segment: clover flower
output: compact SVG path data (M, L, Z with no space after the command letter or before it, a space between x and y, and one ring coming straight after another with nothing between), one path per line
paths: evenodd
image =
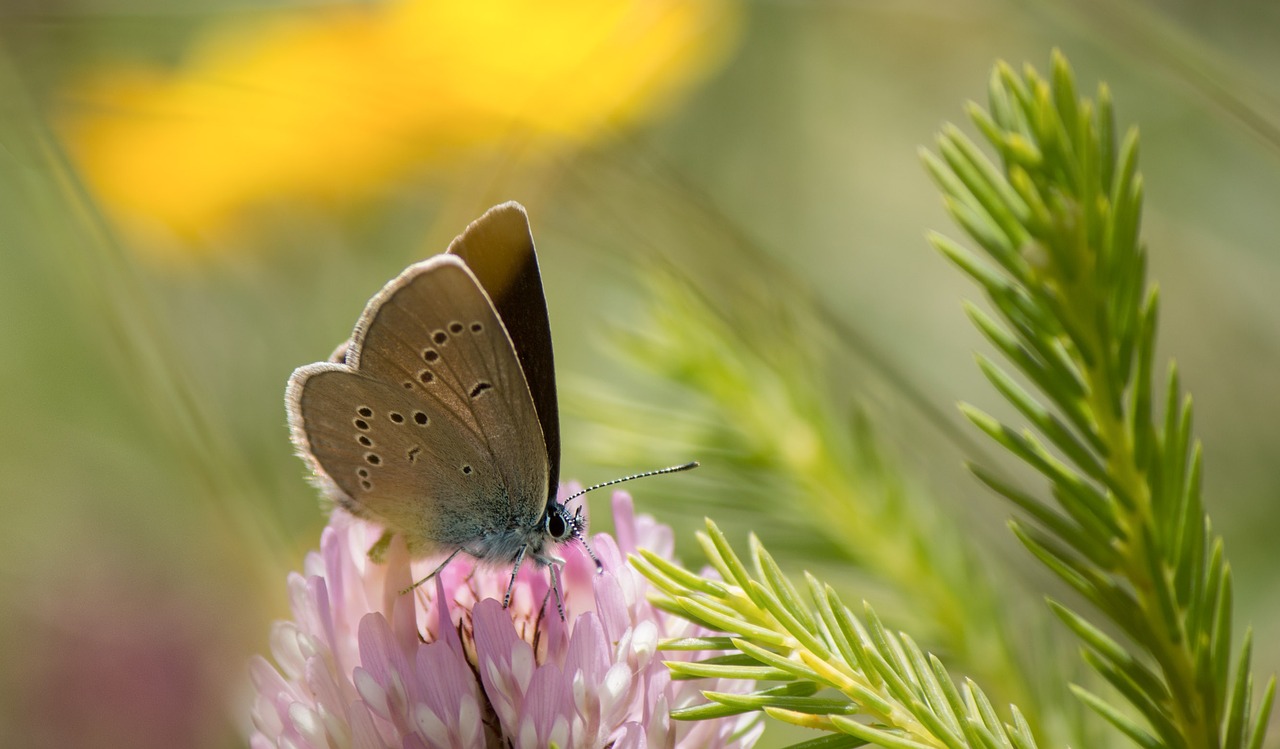
M519 573L509 609L499 603L510 580L510 569L478 567L461 556L411 595L399 592L431 568L432 559L411 563L401 543L393 543L383 564L372 562L366 553L382 530L337 510L322 535L320 552L307 555L304 574L290 574L289 587L293 619L274 626L270 644L275 666L259 655L250 664L255 690L251 747L516 747L749 747L762 731L759 722L745 716L717 721L681 722L670 720L669 710L701 701L699 689L733 689L732 685L673 681L656 646L661 638L695 635L691 624L658 611L646 598L650 584L626 564L626 554L642 546L669 558L673 545L671 529L646 516L634 516L630 496L620 492L612 497L617 538L597 533L592 543L605 568L602 575L579 549L566 548L561 580L566 619L557 615L546 572L527 564Z

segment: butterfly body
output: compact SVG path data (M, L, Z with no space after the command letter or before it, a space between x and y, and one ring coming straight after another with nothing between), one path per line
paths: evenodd
M559 435L549 325L527 217L519 204L509 203L493 208L455 240L448 252L410 266L370 299L349 340L330 361L300 367L291 375L286 395L292 440L327 497L354 515L377 522L402 537L414 557L464 553L483 563L560 564L553 547L585 533L585 520L554 501L559 465Z

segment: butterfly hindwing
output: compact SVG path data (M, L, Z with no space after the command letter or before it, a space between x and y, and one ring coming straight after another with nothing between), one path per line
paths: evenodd
M426 553L446 549L468 523L474 524L476 498L503 496L503 484L485 446L445 408L340 365L326 363L300 368L291 381L291 396L296 391L295 420L295 441L310 460L321 483L333 499L350 512L402 531L412 551Z

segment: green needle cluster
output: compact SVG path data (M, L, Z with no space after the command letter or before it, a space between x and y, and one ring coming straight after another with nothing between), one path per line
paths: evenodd
M630 561L663 592L654 601L669 611L727 635L671 641L662 645L666 650L721 650L727 654L695 662L669 662L674 678L726 678L780 684L745 693L704 692L708 704L674 710L673 717L689 720L715 718L759 709L777 720L829 732L824 737L794 745L792 749L873 745L898 749L982 747L1028 749L1037 745L1027 722L1014 706L1009 721L1002 720L990 700L972 680L957 684L938 657L925 653L907 634L888 631L870 607L864 605L864 618L854 615L831 586L806 573L806 596L790 582L757 538L751 535L750 571L712 521L698 539L721 581L700 576L644 550Z
M1147 749L1260 749L1276 691L1272 676L1256 698L1248 630L1239 645L1233 643L1233 583L1222 540L1212 530L1201 493L1202 450L1192 428L1192 406L1172 362L1160 376L1155 355L1159 295L1147 279L1147 254L1140 234L1143 197L1136 128L1118 136L1109 91L1102 85L1094 101L1079 96L1068 62L1056 53L1048 79L1028 67L1021 75L1002 63L993 70L987 106L970 105L969 116L995 159L953 126L944 127L934 151L921 154L951 213L976 249L935 234L931 243L984 290L987 306L966 303L967 314L1004 360L978 355L979 368L1025 423L1010 424L967 403L960 409L976 427L1045 480L1043 490L1024 489L993 466L970 465L975 477L1021 510L1009 526L1028 551L1082 598L1070 604L1050 598L1048 608L1081 643L1082 659L1100 678L1070 691L1119 735ZM806 573L806 596L796 589L752 535L749 570L711 521L700 540L719 578L700 576L644 552L633 561L661 592L660 605L721 635L665 644L667 648L723 651L724 656L670 666L677 678L736 678L754 682L748 694L706 693L708 703L675 711L679 718L703 719L758 709L781 721L822 730L823 736L795 746L1032 747L1045 728L1012 706L1005 720L973 680L957 684L938 658L927 654L906 634L888 632L869 607L857 618L831 587ZM1044 715L1053 706L1028 704Z
M1051 502L1024 492L984 467L972 466L976 477L1026 511L1027 519L1011 521L1012 530L1033 555L1088 600L1105 624L1051 600L1051 608L1085 644L1084 658L1145 720L1139 722L1095 692L1075 688L1082 700L1141 746L1178 748L1260 747L1274 692L1274 679L1269 681L1260 706L1253 710L1249 633L1238 651L1232 647L1232 581L1221 538L1213 534L1201 498L1201 446L1192 433L1192 401L1181 393L1176 365L1170 364L1159 396L1154 361L1159 295L1146 279L1147 256L1139 233L1143 195L1136 128L1118 141L1109 92L1100 86L1096 103L1079 97L1067 61L1057 54L1049 81L1029 69L1021 76L1002 64L991 78L988 109L970 106L970 118L1000 158L993 163L955 127L943 130L936 155L924 152L924 162L943 191L948 210L982 252L976 254L941 236L931 237L935 246L982 287L994 313L967 305L971 320L1012 366L1006 368L980 355L977 362L988 379L1030 425L1020 430L966 404L961 409L976 426L1047 480ZM1119 629L1119 640L1103 632Z

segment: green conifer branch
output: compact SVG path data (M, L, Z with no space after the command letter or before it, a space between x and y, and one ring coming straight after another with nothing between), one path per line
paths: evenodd
M868 745L908 749L993 749L1001 747L1036 748L1030 726L1015 707L1003 718L977 684L968 679L958 684L938 658L923 651L907 633L889 631L867 603L861 618L853 613L830 586L807 574L803 593L784 574L754 534L750 539L748 560L740 558L719 528L710 519L698 539L722 581L710 581L643 549L629 561L657 587L654 600L664 608L727 636L709 636L664 642L663 650L711 650L726 653L698 661L668 661L674 679L717 678L784 683L780 686L762 686L745 694L704 691L706 704L672 710L674 719L701 720L757 710L779 720L828 732L828 736L794 745L791 749Z
M922 152L924 163L942 190L949 213L986 255L986 261L942 236L931 237L934 246L985 290L995 315L966 306L976 326L1036 391L1035 395L999 365L979 356L979 369L1033 428L1019 431L967 404L961 409L976 426L1049 480L1053 503L1035 499L980 466L971 467L979 479L1026 511L1033 523L1012 522L1013 531L1026 547L1127 635L1125 646L1061 603L1051 603L1052 610L1084 642L1087 662L1145 718L1145 725L1084 687L1075 690L1081 700L1142 747L1234 749L1260 745L1274 694L1274 676L1254 712L1249 634L1237 654L1231 644L1233 586L1221 539L1213 534L1200 500L1201 448L1191 430L1192 402L1181 394L1176 366L1170 364L1163 401L1156 397L1154 352L1159 296L1146 280L1146 251L1140 237L1143 179L1138 170L1138 134L1132 128L1117 145L1109 91L1100 86L1096 102L1078 96L1067 60L1055 53L1050 80L1029 68L1020 76L1001 63L991 78L988 109L968 108L973 123L1000 158L993 163L956 127L943 128L936 153Z
M651 276L653 322L643 334L624 330L611 338L634 366L659 373L658 381L683 385L617 417L620 401L610 396L608 433L589 440L582 447L622 466L670 459L672 445L686 441L707 467L700 501L735 508L722 523L745 534L747 524L769 524L773 547L785 549L787 560L853 566L860 582L876 585L887 595L877 604L898 626L909 627L932 647L947 652L954 666L977 678L1002 701L1020 704L1042 743L1100 746L1092 717L1076 703L1063 710L1062 700L1069 697L1062 668L1074 666L1064 637L1053 636L1051 618L1003 594L1000 572L971 543L964 525L945 518L923 492L907 480L887 455L859 401L867 389L849 386L849 377L861 367L797 281L782 267L759 266L751 256L733 259L745 272L689 280L682 265ZM579 386L569 397L571 403L587 397ZM598 399L587 412L605 410ZM1029 658L1036 658L1036 669L1025 668ZM619 456L629 443L636 452ZM666 454L653 454L656 443Z

